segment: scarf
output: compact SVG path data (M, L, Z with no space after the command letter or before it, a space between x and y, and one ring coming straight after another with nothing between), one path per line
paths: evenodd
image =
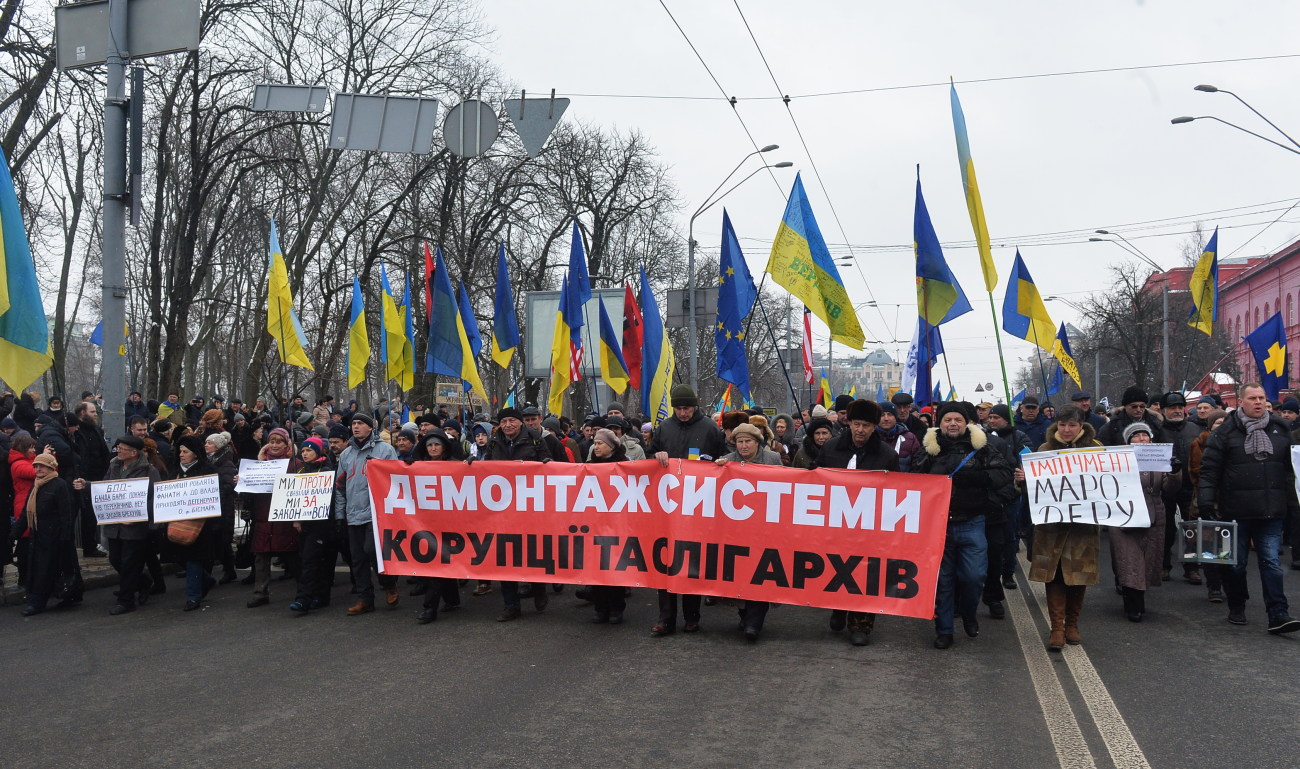
M57 471L52 471L44 477L35 479L34 483L25 505L25 510L29 528L33 531L37 531L37 513L36 508L37 494L41 487L59 477Z
M1244 449L1246 453L1261 461L1266 459L1274 452L1271 440L1267 434L1265 429L1269 423L1269 416L1267 412L1257 419L1248 418L1238 409L1239 418L1248 432L1244 442Z

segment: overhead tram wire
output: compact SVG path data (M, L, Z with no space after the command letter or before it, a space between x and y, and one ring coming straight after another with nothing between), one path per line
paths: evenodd
M1246 63L1300 58L1300 53L1235 58L1113 67L1036 73L968 79L957 81L943 81L863 88L792 95L731 97L724 94L723 98L729 101L734 98L740 101L771 101L779 99L811 99L936 87L947 87L951 84L975 84L1127 72L1220 64ZM695 95L584 93L569 92L556 95L572 97L696 101L711 101L718 97Z
M847 247L852 261L882 322L884 329L888 330L890 326L876 297L857 257L849 243L849 239L818 167L813 157L800 127L790 107L790 99L785 96L765 55L737 0L732 1L778 93L782 99L788 115L799 139L814 175L827 201L828 206Z
M1281 221L1286 214L1300 205L1300 200L1297 200L1293 205L1281 213L1277 218L1267 225L1253 236L1241 244L1224 258L1230 258L1243 249L1247 245L1258 237L1274 225Z
M738 120L756 153L760 151L760 147L738 110L737 106L738 100L727 93L701 54L663 0L659 0L661 6L701 64L719 91L732 108L732 112ZM780 183L776 178L773 170L769 165L767 169L768 173L779 193L784 199L786 192Z

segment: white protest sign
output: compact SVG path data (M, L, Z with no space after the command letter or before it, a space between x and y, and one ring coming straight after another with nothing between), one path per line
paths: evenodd
M1291 446L1291 456L1293 467L1296 471L1296 488L1298 497L1300 497L1300 446Z
M1170 472L1173 443L1134 443L1127 446L1132 449L1136 457L1139 471Z
M241 459L238 472L238 481L235 492L258 493L274 493L276 479L286 472L290 460L286 459L261 461L257 460Z
M1036 525L1051 523L1083 523L1125 528L1144 528L1150 526L1150 518L1143 493L1136 456L1130 446L1040 452L1024 455L1023 462L1032 523Z
M149 520L148 510L150 478L135 478L133 479L92 482L90 486L92 507L98 524L108 524L142 522Z
M182 520L216 517L221 514L221 506L219 480L217 475L204 475L197 477L158 482L153 487L154 520L159 523Z
M282 475L276 480L268 516L270 522L284 521L326 520L331 517L332 492L336 476L335 472L322 472L288 475Z

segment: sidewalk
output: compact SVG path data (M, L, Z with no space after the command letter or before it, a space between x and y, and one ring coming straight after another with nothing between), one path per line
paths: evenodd
M80 558L79 560L86 591L118 584L117 575L109 563L107 556L95 558ZM17 568L12 564L5 567L3 573L3 587L0 591L0 606L20 605L24 598L24 592L17 584Z

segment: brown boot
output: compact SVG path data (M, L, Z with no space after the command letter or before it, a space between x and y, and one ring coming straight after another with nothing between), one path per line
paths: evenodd
M1078 621L1086 590L1086 586L1066 586L1064 625L1064 635L1066 643L1072 645L1079 645L1083 642L1078 629Z
M375 611L374 610L374 603L359 600L346 611L349 616L354 616Z
M1047 610L1051 629L1047 645L1048 651L1059 651L1065 646L1065 606L1067 589L1065 585L1050 582L1045 584Z

